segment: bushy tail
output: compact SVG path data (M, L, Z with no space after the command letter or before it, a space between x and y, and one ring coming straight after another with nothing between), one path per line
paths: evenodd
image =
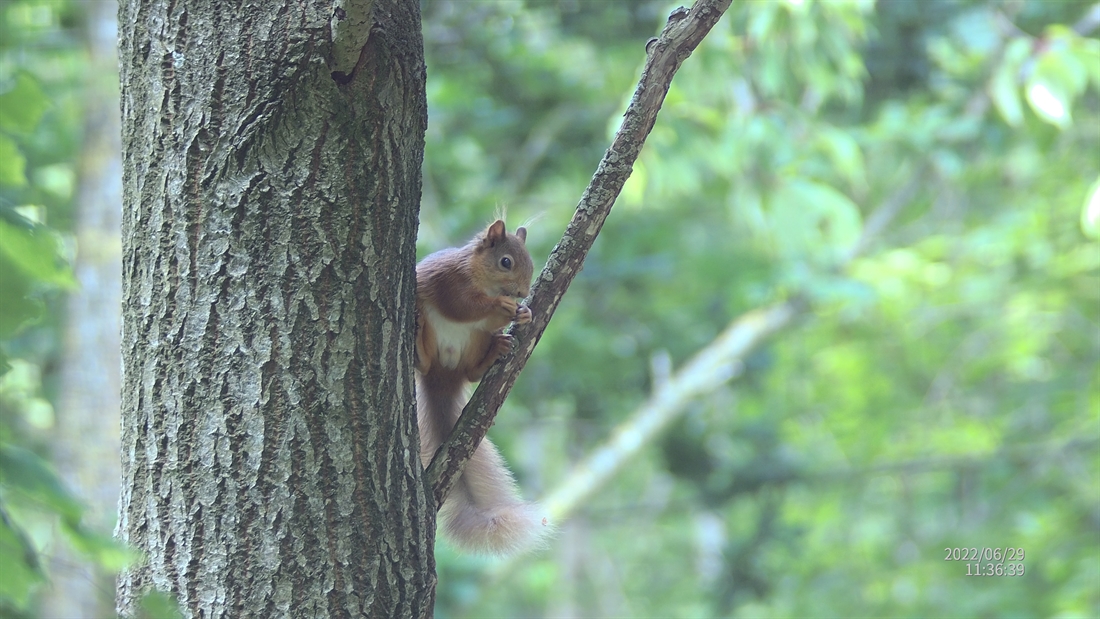
M440 515L448 539L465 551L505 555L535 548L545 540L551 529L537 504L523 502L513 477L495 446L486 437L474 453L453 489L445 499ZM434 378L417 374L418 413L422 462L426 468L444 438L450 433L463 407L463 382L457 381L450 385L436 379L427 389L425 382Z

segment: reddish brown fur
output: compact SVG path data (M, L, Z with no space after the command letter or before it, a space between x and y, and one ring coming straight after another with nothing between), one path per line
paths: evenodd
M443 439L450 433L465 403L463 392L469 381L478 381L493 362L511 350L511 338L501 332L511 321L529 322L531 311L514 300L528 295L533 267L525 245L526 231L522 228L509 235L500 219L464 247L444 250L430 255L417 266L417 389L422 461L426 467ZM485 438L472 457L454 490L449 494L440 513L449 537L458 545L468 550L505 554L536 544L548 531L535 506L522 501L512 477L494 445ZM506 256L513 261L510 270L501 267L501 259Z

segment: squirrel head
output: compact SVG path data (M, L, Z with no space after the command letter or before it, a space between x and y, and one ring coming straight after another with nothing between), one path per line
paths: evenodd
M526 231L524 227L517 228L514 234L508 233L503 220L497 220L473 241L475 258L472 263L476 278L490 296L508 296L516 298L523 298L529 295L533 266L530 255L525 245Z

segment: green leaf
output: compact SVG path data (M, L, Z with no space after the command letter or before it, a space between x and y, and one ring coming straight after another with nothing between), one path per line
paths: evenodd
M109 535L90 530L77 523L63 521L63 527L72 546L80 552L88 556L107 571L116 572L121 570L136 561L139 555Z
M55 232L43 225L15 225L6 219L0 219L0 251L27 275L40 282L65 288L75 287L75 281L69 266L62 258L60 240Z
M1007 124L1014 127L1019 126L1023 120L1023 113L1019 93L1019 86L1017 78L1018 68L1013 63L1005 62L998 67L990 81L988 88L990 97L998 111Z
M1100 177L1092 185L1088 192L1088 196L1081 212L1081 228L1084 235L1089 238L1095 240L1100 240Z
M50 106L50 99L32 76L26 73L20 73L15 79L13 87L0 95L0 129L19 134L26 134L31 132L38 124L43 114Z
M820 143L839 173L855 187L862 187L866 184L865 175L865 164L862 151L858 143L849 133L837 129L827 128L822 130L819 136Z
M27 184L25 172L26 161L16 144L12 139L0 133L0 186L7 186L20 187Z
M1003 59L1003 63L1019 69L1024 62L1030 57L1032 48L1032 41L1026 37L1016 37L1006 45Z
M1082 92L1087 82L1088 77L1085 69L1068 49L1050 49L1041 57L1028 81L1026 92L1028 101L1033 109L1042 119L1063 129L1067 128L1072 122L1071 109L1073 98Z
M67 164L57 164L35 168L33 174L33 183L37 187L61 200L67 200L71 198L74 192L76 181L76 175L71 165Z
M5 339L15 334L26 325L37 320L42 314L44 310L44 304L39 300L31 296L33 291L29 278L10 260L0 250L0 273L4 273L0 280L0 339Z
M1089 50L1088 46L1081 43L1087 40L1065 25L1055 24L1047 28L1045 35L1050 44L1039 60L1038 65L1048 65L1040 70L1060 73L1060 79L1073 97L1082 93L1087 84L1089 77L1088 65L1099 60L1087 52L1082 55L1078 53L1079 49Z
M25 535L11 520L1 504L0 507L0 580L0 609L3 601L9 601L18 608L25 609L28 603L30 594L37 585L45 580L39 566L37 553Z
M174 598L167 594L160 591L153 590L145 594L141 599L139 603L139 612L137 616L140 619L182 619L178 604Z
M1042 56L1036 69L1056 75L1058 79L1072 96L1076 96L1082 93L1088 82L1088 73L1071 48L1067 47L1060 47L1052 49Z
M84 508L81 504L65 487L61 480L57 476L38 455L26 449L8 444L0 445L0 482L47 509L59 515L68 523L78 523Z
M861 218L858 208L852 200L832 187L811 181L795 180L785 184L770 197L772 228L782 251L789 256L810 255L825 261L833 260L852 248L861 234Z
M1057 83L1040 76L1034 76L1028 81L1026 96L1029 103L1038 116L1047 122L1063 129L1067 128L1071 123L1069 97L1066 91Z

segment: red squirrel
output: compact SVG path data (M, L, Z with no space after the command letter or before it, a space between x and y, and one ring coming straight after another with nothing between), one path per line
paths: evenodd
M512 338L502 331L511 322L522 324L532 321L531 309L516 301L529 295L533 264L525 245L526 231L522 226L509 235L502 220L498 220L464 246L431 253L416 268L417 356L416 386L422 463L426 468L438 448L453 428L465 404L464 392L470 382L479 380L494 362L512 350ZM522 501L512 475L494 445L486 438L481 442L439 512L448 538L463 550L507 555L538 545L550 530L537 505Z

